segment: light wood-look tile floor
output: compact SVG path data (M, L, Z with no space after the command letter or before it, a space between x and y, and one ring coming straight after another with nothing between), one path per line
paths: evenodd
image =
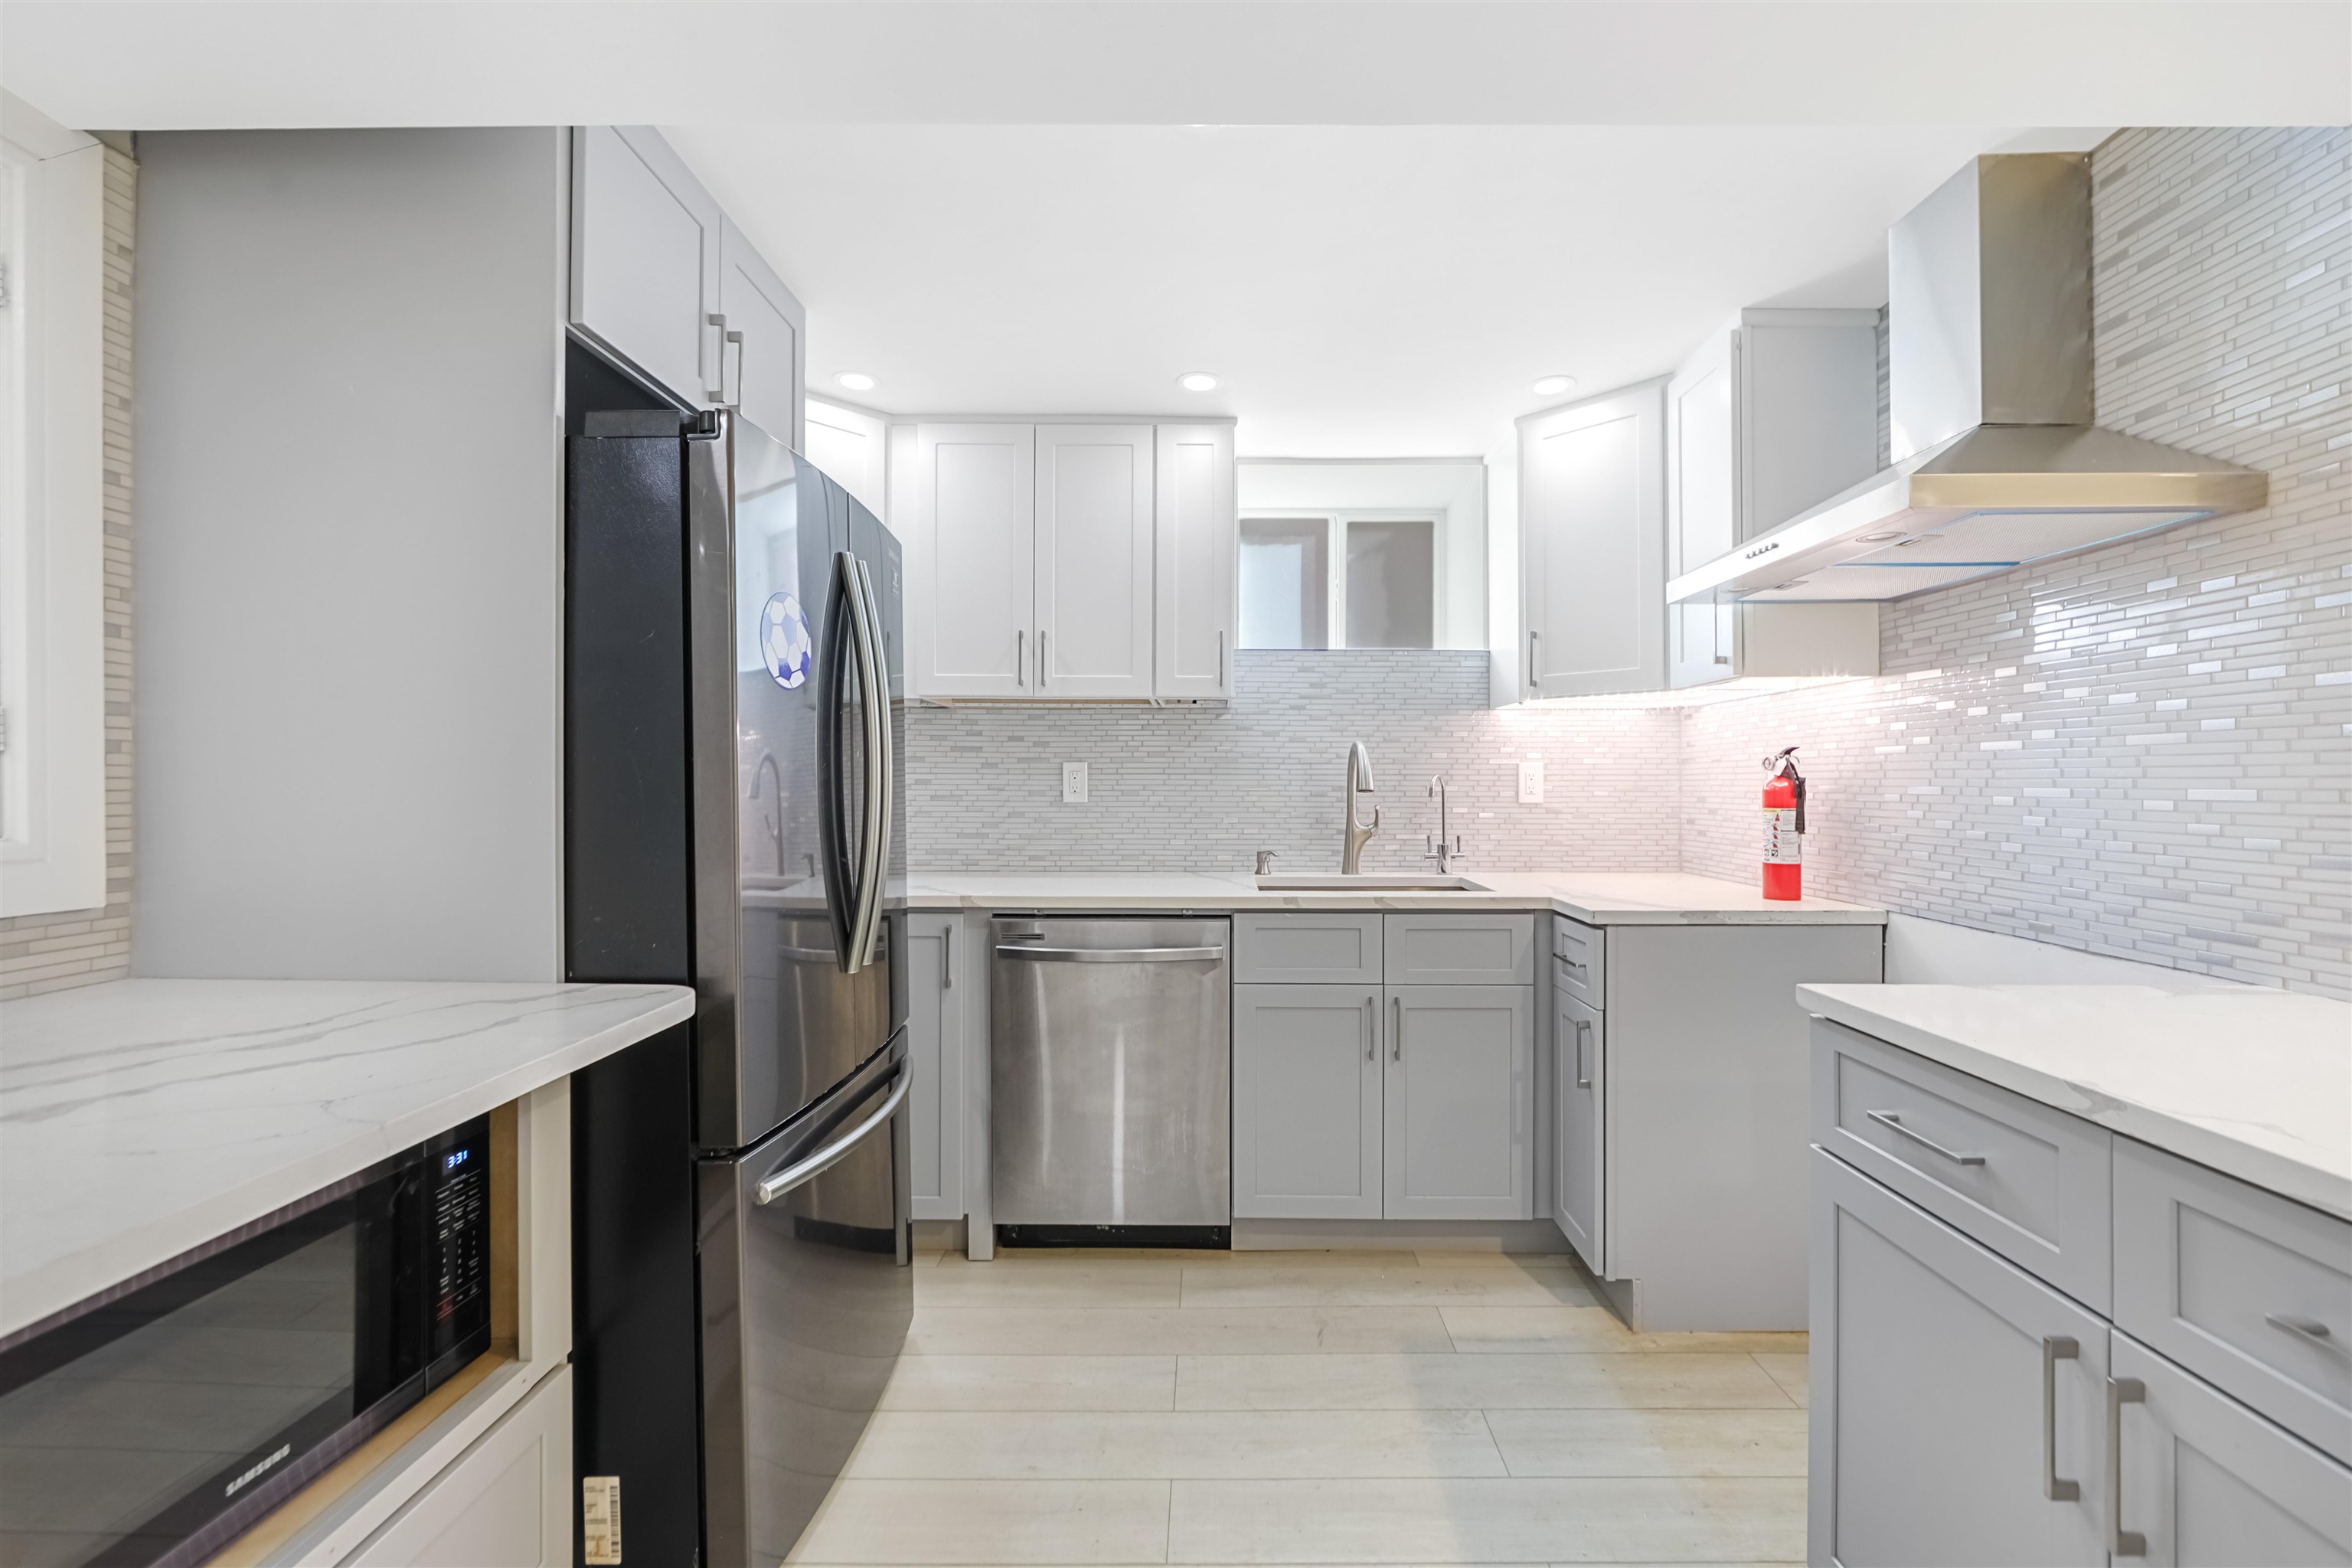
M1581 1270L1565 1258L1423 1252L1222 1253L1003 1251L990 1264L939 1253L919 1256L910 1341L879 1412L793 1560L803 1564L1456 1564L1798 1562L1804 1550L1805 1340L1801 1334L1633 1334L1598 1301Z

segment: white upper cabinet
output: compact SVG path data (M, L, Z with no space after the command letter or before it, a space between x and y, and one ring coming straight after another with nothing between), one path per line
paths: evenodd
M1224 425L1157 426L1155 626L1155 695L1171 700L1225 700L1231 697L1236 605L1236 520L1234 427Z
M803 446L803 310L794 296L657 132L646 127L587 126L573 130L570 317L574 329L688 407L734 407L746 419L796 450Z
M719 312L723 216L718 205L656 132L645 127L587 126L573 132L571 316L572 324L684 403L705 407L719 400L721 333L710 319Z
M732 222L722 218L718 313L722 339L718 401L738 409L743 417L795 451L803 449L802 408L803 312L800 303Z
M1663 426L1665 383L1652 382L1520 420L1519 437L1527 696L1536 698L1660 689L1665 682Z
M1038 696L1103 700L1148 699L1153 694L1153 587L1154 430L1150 425L1038 426L1035 430L1035 669Z
M1667 384L1667 573L1670 577L1695 569L1874 474L1877 467L1876 311L1870 310L1749 310L1707 339ZM1874 674L1876 670L1876 613L1874 605L1806 605L1799 616L1758 613L1796 608L1689 602L1669 607L1671 681L1678 689L1738 675Z
M909 506L892 519L911 535L908 603L917 696L940 698L1018 698L1034 696L1035 430L1029 425L924 425L918 429L919 479Z
M1131 702L1219 700L1231 696L1236 535L1232 425L971 423L932 424L896 427L892 435L892 523L908 542L914 695L926 700Z

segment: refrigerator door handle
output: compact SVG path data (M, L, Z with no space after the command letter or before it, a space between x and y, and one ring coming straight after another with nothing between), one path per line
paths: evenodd
M903 1062L897 1071L897 1084L883 1104L845 1135L824 1146L813 1153L762 1178L754 1188L754 1202L763 1206L817 1176L848 1155L856 1145L891 1118L911 1090L912 1074Z
M839 968L847 974L861 969L863 891L857 880L860 848L852 847L841 739L844 681L855 658L856 679L863 684L866 672L856 626L863 605L856 588L854 556L837 552L826 608L817 679L819 807L825 900Z
M855 563L857 609L855 622L863 658L860 695L867 762L865 773L866 832L861 868L856 967L875 963L887 874L894 762L890 731L887 659L879 631L881 619L869 570L864 562Z

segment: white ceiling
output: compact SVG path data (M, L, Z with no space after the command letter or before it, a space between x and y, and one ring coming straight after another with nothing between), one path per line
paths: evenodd
M0 81L58 120L86 128L659 122L808 305L813 383L851 367L878 378L862 401L887 411L1225 412L1239 416L1244 453L1312 456L1479 454L1540 402L1526 390L1535 374L1564 371L1590 393L1665 370L1712 325L1745 303L1877 303L1883 228L1965 159L2033 124L2332 122L2352 115L2352 7L2338 0L1939 0L1810 5L1803 0L9 0ZM1205 367L1226 380L1205 397L1176 390L1175 374Z
M1238 415L1244 454L1321 457L1482 455L1502 439L1515 416L1557 402L1528 392L1538 374L1568 373L1590 394L1664 372L1743 304L1878 305L1885 300L1884 229L1974 153L2014 140L2007 130L1593 127L678 127L670 137L796 290L808 309L810 382L835 396L835 373L860 370L877 383L856 400L892 413L1205 413ZM1223 378L1213 394L1184 393L1174 378L1197 368Z

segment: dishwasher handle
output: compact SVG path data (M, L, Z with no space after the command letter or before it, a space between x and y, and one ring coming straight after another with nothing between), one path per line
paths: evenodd
M1130 949L1045 947L1005 942L995 947L997 956L1037 962L1107 963L1222 961L1226 954L1223 946L1208 946Z

